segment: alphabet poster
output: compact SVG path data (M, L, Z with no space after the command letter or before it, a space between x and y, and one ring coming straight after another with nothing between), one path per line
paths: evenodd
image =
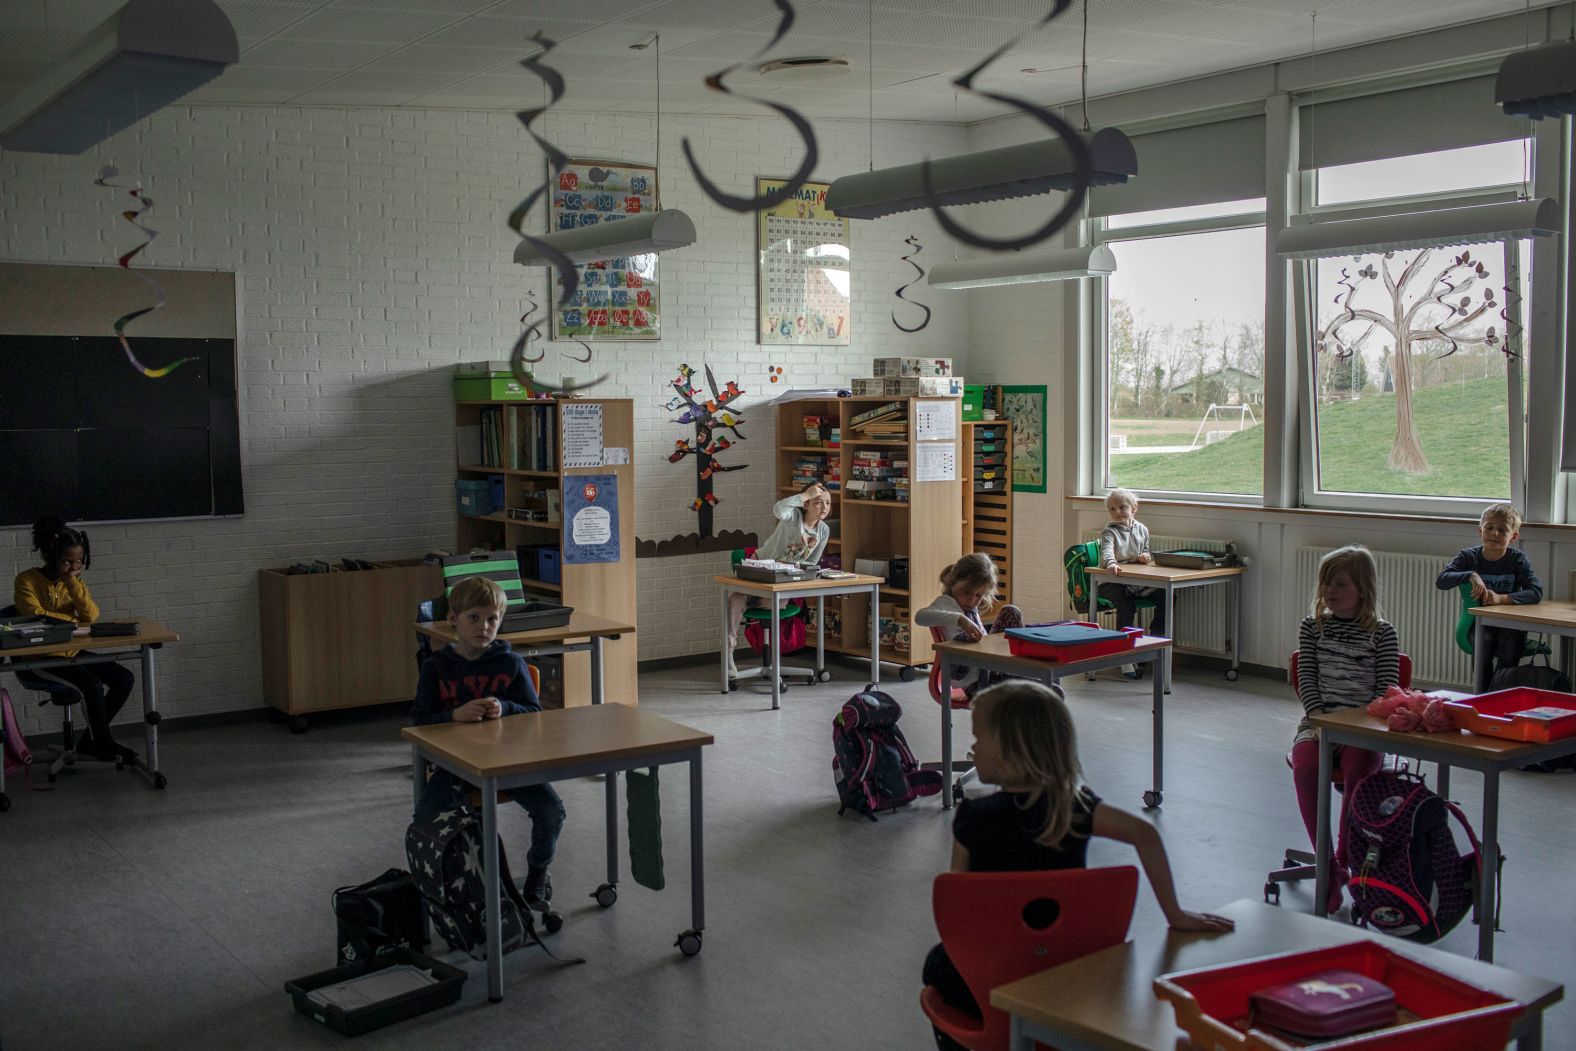
M758 256L758 337L762 345L849 345L851 320L850 240L848 220L836 217L824 204L829 184L811 182L774 208L757 213ZM787 180L757 177L757 196L782 187Z
M658 254L650 254L601 260L579 266L580 286L567 304L558 303L561 283L555 275L551 325L551 339L610 340L651 340L660 339L660 310L658 294ZM657 210L657 170L649 165L571 160L557 176L549 216L550 232L612 222Z
M565 564L578 564L616 562L620 560L618 497L618 481L616 475L564 475L563 556Z

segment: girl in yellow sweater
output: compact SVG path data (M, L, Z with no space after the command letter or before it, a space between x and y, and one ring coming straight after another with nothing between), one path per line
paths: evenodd
M43 566L20 572L15 580L14 600L18 613L87 625L97 620L100 612L81 574L90 564L90 545L85 532L69 528L61 519L49 515L33 523L33 549L41 553ZM102 760L135 759L134 751L116 744L110 732L110 724L128 698L135 678L131 670L116 662L83 665L61 666L39 670L34 674L64 683L80 693L89 725L77 745L76 752Z

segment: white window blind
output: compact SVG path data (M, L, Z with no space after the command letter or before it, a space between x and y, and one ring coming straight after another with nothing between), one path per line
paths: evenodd
M1265 119L1260 115L1132 136L1138 160L1138 174L1125 184L1095 187L1090 192L1090 215L1094 217L1263 197L1265 193Z
M1300 147L1299 161L1303 170L1413 155L1526 137L1528 124L1525 118L1506 117L1494 101L1494 76L1482 76L1301 106L1299 118Z

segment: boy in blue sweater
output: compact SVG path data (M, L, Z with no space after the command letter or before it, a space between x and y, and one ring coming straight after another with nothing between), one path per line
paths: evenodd
M417 725L447 722L476 722L542 710L524 660L496 635L508 602L500 585L481 576L464 579L448 595L450 618L459 640L431 654L421 668L412 711L413 720ZM552 897L549 869L566 815L564 805L550 784L510 789L507 795L525 809L532 823L531 843L527 855L528 872L523 892L528 903L543 907ZM416 805L414 821L432 820L442 811L465 805L472 787L443 770L435 768Z
M1536 604L1542 600L1542 587L1529 559L1520 551L1509 546L1519 538L1520 515L1510 504L1500 503L1486 507L1480 518L1479 533L1483 544L1460 551L1437 577L1436 586L1441 590L1450 590L1470 581L1474 601L1483 606L1506 604ZM1484 672L1474 686L1477 693L1487 692L1495 670L1516 667L1521 661L1527 632L1491 627L1485 630L1488 659L1478 663Z

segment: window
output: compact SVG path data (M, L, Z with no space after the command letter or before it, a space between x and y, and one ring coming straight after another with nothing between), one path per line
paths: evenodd
M1263 203L1250 201L1209 208L1216 215L1238 215L1240 225L1225 229L1197 229L1208 222L1188 216L1181 231L1169 233L1160 225L1144 226L1142 237L1105 236L1117 259L1117 271L1108 279L1105 370L1105 484L1148 491L1239 496L1262 495L1265 231L1260 216L1240 217Z
M1442 151L1325 167L1318 170L1316 199L1319 207L1401 196L1435 195L1498 186L1522 186L1528 177L1530 165L1530 143L1525 138Z

